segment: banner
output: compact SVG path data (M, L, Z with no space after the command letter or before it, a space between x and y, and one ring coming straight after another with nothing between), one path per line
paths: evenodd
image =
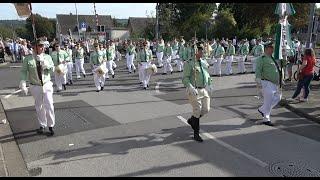
M29 7L29 4L27 3L13 3L15 7L19 17L22 18L26 18L30 16L31 15L31 11Z

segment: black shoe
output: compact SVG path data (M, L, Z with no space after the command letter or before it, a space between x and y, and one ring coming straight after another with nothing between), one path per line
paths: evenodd
M101 89L101 91L105 88L102 86Z
M73 83L71 79L70 81L70 85L74 84Z
M109 77L108 77L105 79L109 79Z
M167 75L167 73L162 73L162 75Z
M101 90L96 90L96 92L99 92Z
M136 70L134 68L134 73L136 73Z
M264 117L264 113L262 113L258 108L258 112L262 115L260 116Z
M171 74L173 74L173 71L171 71Z
M83 77L86 78L86 75L84 74L83 73Z
M113 68L113 70L116 70L116 68Z
M147 87L145 87L142 89L147 90Z
M268 122L263 122L264 125L273 126L274 126L273 122L272 124L271 121L266 121Z
M193 130L195 130L194 117L193 115L192 117L187 120L187 123L191 126Z
M49 134L47 135L52 136L54 135L53 127L49 127Z
M116 77L114 76L116 75L112 75L112 78Z
M147 84L148 89L149 87L149 85Z
M138 83L141 84L143 84L143 82Z
M70 85L69 81L68 83L67 81L66 85Z
M130 75L132 72L129 72Z
M39 134L43 134L44 132L44 127L41 126L38 130L37 128L37 133Z
M58 90L56 92L58 93L62 90Z
M203 142L203 140L199 134L200 133L195 133L194 135L194 139L199 142Z
M63 89L66 90L66 86L67 85L63 84Z

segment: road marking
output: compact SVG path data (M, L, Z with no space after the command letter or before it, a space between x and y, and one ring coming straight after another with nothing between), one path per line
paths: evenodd
M21 89L18 90L8 95L4 96L4 99L7 99L13 95L22 91ZM29 88L28 86L27 88Z
M10 68L19 68L23 66L21 66L10 66Z
M157 82L155 87L156 93L160 93L159 88L159 87L161 83L162 82Z
M249 159L250 160L254 161L254 162L263 168L268 166L268 164L248 154L228 144L218 139L212 135L200 129L201 134L207 137L208 138L213 140L219 144L232 151L242 155ZM179 119L186 124L189 125L187 122L187 120L181 116L177 116L178 120Z

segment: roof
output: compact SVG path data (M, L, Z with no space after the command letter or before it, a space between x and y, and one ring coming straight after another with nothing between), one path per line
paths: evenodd
M155 20L155 18L151 18L137 17L129 17L128 24L128 28L130 29L131 27L132 32L139 32L147 27L149 24L154 22Z
M57 14L56 16L57 22L60 26L62 35L63 34L68 34L68 30L71 29L72 32L77 24L77 15L69 14ZM96 26L95 15L78 15L79 23L85 22L88 25L86 26L90 26L92 30L96 28ZM112 19L110 15L98 15L98 19L99 25L105 25L107 29L108 28L114 27Z

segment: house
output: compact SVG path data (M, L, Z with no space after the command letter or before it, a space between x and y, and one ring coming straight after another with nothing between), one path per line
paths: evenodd
M67 37L71 35L73 39L79 40L77 39L82 38L96 38L100 36L102 36L109 37L110 35L106 32L105 31L107 29L113 28L114 24L110 15L98 15L98 19L99 25L104 26L104 32L98 32L97 29L95 15L78 15L78 18L79 24L85 23L87 26L85 33L80 30L80 38L79 35L77 21L77 15L73 15L72 13L69 14L57 14L56 17L57 22L56 25L56 36L59 40L62 37Z

